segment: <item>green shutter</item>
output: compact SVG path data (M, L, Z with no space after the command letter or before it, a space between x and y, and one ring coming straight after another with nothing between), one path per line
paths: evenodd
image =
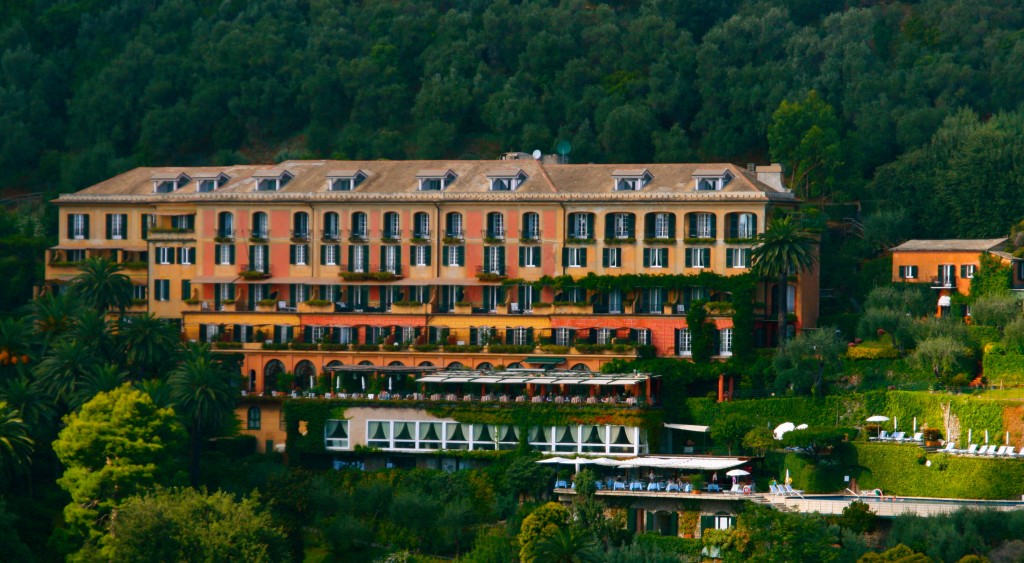
M579 262L581 267L587 267L587 248L583 248L578 250Z
M650 255L651 249L647 248L643 248L643 267L650 267L650 261L651 263Z
M182 300L191 298L191 284L190 280L181 280L181 296Z
M442 246L441 249L442 254L441 258L441 262L442 266L449 266L449 246Z
M347 270L352 273L355 269L354 259L355 255L355 247L350 245L348 248L349 251L348 256L348 266Z
M739 214L729 214L728 217L728 238L736 239L739 238L739 230L738 232L739 224Z
M90 239L90 217L87 213L84 217L84 234L86 239Z
M457 266L465 266L465 246L461 245L457 247L457 256L458 262Z
M644 217L644 238L653 238L655 231L655 221L656 213L647 213Z
M294 265L296 264L296 246L298 245L293 244L289 246L290 255L289 256L289 264Z
M328 245L321 245L319 248L320 252L319 253L319 261L320 265L326 265L326 246Z
M685 267L689 268L692 267L692 253L694 249L690 248L684 249L685 259Z
M734 264L733 256L735 249L726 249L726 268L733 268Z
M234 265L236 262L236 248L234 244L229 244L229 264Z
M711 228L710 238L717 239L717 215L711 214L710 218Z
M610 239L615 238L615 213L606 213L605 216L605 238Z
M699 250L703 257L703 263L705 268L711 268L710 259L710 248L704 248Z
M521 267L525 266L525 258L528 247L520 246L518 248L518 265Z
M627 238L635 238L635 214L627 213L626 218Z
M105 217L106 225L106 238L111 240L112 236L112 215L108 213Z
M432 246L426 246L425 260L425 264L428 266L432 265Z
M688 221L688 238L696 238L697 234L697 213L691 213L687 215Z
M676 235L676 217L675 213L668 213L668 228L669 234L668 232L670 238L675 239Z
M563 248L562 251L562 266L564 267L568 267L569 263L569 255L570 249L568 248Z

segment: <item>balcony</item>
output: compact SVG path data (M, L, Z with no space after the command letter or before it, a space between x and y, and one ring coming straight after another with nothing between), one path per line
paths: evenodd
M476 276L479 281L500 281L506 279L507 276L503 267L485 267L481 266L476 268Z
M166 241L195 240L195 233L194 229L190 229L171 227L149 227L146 239L153 241Z
M537 243L541 242L542 237L542 233L540 229L529 229L525 230L520 230L520 243Z
M233 242L235 239L235 230L232 228L219 228L215 237L215 242Z
M265 243L269 241L269 234L268 230L264 229L257 229L253 230L250 230L247 237L250 243Z
M399 243L402 237L400 230L382 229L380 236L382 243L389 244L395 243Z
M446 244L462 244L465 240L465 235L464 231L460 230L447 230L445 234L443 242Z
M349 231L349 235L348 237L349 241L355 243L359 243L368 242L369 239L367 231L364 229L358 229Z
M244 264L239 267L239 276L248 281L264 280L271 277L269 265L250 266L249 264Z
M330 230L321 230L321 239L324 241L332 242L340 240L339 231L332 229Z
M308 242L310 237L309 235L309 231L305 229L292 229L290 232L291 241L296 242Z
M502 244L505 240L505 229L486 229L481 232L481 236L484 242L488 244Z
M937 276L931 278L931 287L934 289L956 289L956 278L953 276Z
M420 229L415 229L412 233L412 242L414 243L421 244L429 242L432 235L430 228Z

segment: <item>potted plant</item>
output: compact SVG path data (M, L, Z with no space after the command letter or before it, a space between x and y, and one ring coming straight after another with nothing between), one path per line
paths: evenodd
M941 432L936 428L922 428L922 437L924 441L924 445L927 447L936 447L940 445L939 441L942 439Z
M262 299L257 302L257 311L264 312L271 312L276 311L277 301L270 299Z
M333 303L330 301L322 299L310 299L306 301L298 304L298 312L315 313L333 312Z
M454 312L457 314L472 314L473 303L468 301L460 301L455 303L454 304Z

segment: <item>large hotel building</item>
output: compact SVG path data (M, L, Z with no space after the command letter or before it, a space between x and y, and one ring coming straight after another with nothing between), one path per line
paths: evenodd
M317 384L316 376L339 366L433 366L443 368L551 368L594 372L615 358L635 358L638 350L670 357L688 357L691 340L685 317L690 303L697 300L728 302L730 296L700 281L748 273L752 242L776 208L794 208L798 202L784 186L779 165L739 167L729 164L671 164L623 165L565 164L515 153L494 161L289 161L274 165L135 169L58 200L61 228L59 244L47 252L45 289L58 292L77 274L76 263L93 256L107 257L123 265L136 290L131 310L179 321L185 337L244 354L243 370L251 392L273 389L282 374L292 374L299 390ZM791 276L787 303L792 330L815 326L817 314L817 271ZM755 342L771 345L777 315L773 280L758 280L755 293ZM732 355L733 327L729 306L708 307L716 332L714 355Z

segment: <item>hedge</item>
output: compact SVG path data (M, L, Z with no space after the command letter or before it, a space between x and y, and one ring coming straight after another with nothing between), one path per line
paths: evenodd
M868 360L879 359L895 359L899 357L899 351L892 347L878 347L866 346L862 345L852 346L847 349L846 355L848 359L855 360L870 359Z
M926 454L923 448L882 444L859 444L856 448L858 466L862 467L858 480L861 490L879 488L890 495L911 496L992 499L1019 499L1024 492L1024 463L1018 460L985 459L934 453ZM930 467L920 461L931 461Z
M700 558L702 549L702 540L699 538L686 538L667 536L650 533L646 533L634 535L634 544L640 546L652 546L667 554L674 554L688 559L693 558L696 560Z
M1014 386L1024 385L1024 355L1020 354L1002 352L1001 347L991 347L989 352L984 355L983 362L983 373L990 384Z

